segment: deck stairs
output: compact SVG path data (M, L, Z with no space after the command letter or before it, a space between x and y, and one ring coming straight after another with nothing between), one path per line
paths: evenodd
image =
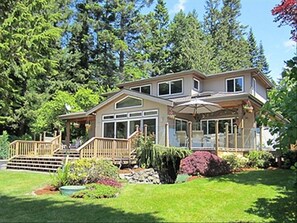
M60 149L56 151L53 156L56 157L66 157L68 154L69 158L74 159L79 159L80 155L78 150L76 149Z
M63 166L64 161L64 157L49 157L27 156L23 156L19 155L21 156L16 156L11 159L7 164L6 168L8 169L21 170L38 171L43 172L56 172L58 168Z

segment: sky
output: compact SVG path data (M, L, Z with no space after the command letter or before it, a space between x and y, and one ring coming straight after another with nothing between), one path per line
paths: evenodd
M291 27L287 26L278 27L279 23L273 21L274 17L271 12L275 5L279 4L282 0L241 0L241 15L238 20L244 25L248 25L247 33L251 27L258 43L261 41L264 48L264 52L271 71L270 75L276 82L281 77L281 73L285 65L284 61L291 59L296 53L296 43L290 39L290 33ZM195 9L197 11L200 21L202 21L205 10L204 8L205 4L205 0L165 0L171 18L178 12L181 10L185 11L186 13Z

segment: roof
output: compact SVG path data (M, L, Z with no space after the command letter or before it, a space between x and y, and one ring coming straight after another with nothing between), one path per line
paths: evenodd
M213 74L209 74L207 75L195 69L188 70L172 73L168 73L164 75L157 76L144 79L138 80L122 83L117 85L117 87L122 88L126 85L136 84L148 84L156 80L163 80L167 78L174 78L183 77L183 76L192 74L201 78L202 79L207 79L214 78L218 76L222 76L226 75L242 73L250 72L257 76L258 77L266 84L268 88L272 88L274 86L272 82L257 68L245 68L247 69L242 69L217 73Z
M87 116L85 111L81 111L83 112L76 112L67 114L59 115L59 118L63 120L72 119L79 118L83 118Z
M139 93L139 92L126 89L123 89L109 98L105 101L99 104L93 108L86 112L86 115L89 115L93 113L111 102L119 97L123 95L127 95L136 97L162 104L168 105L169 106L173 106L174 104L171 100L165 99L158 97L142 93Z

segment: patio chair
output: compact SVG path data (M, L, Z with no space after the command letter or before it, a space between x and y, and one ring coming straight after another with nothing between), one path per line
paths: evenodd
M186 131L176 131L177 138L179 142L179 146L182 147L187 147L188 145L188 139Z

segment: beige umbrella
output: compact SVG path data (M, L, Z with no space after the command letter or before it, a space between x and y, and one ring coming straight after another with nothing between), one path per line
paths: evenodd
M195 98L187 102L179 104L174 107L174 111L178 113L184 113L196 115L196 114L205 113L210 113L215 112L222 109L223 108L219 105L214 103L204 101L197 98Z

